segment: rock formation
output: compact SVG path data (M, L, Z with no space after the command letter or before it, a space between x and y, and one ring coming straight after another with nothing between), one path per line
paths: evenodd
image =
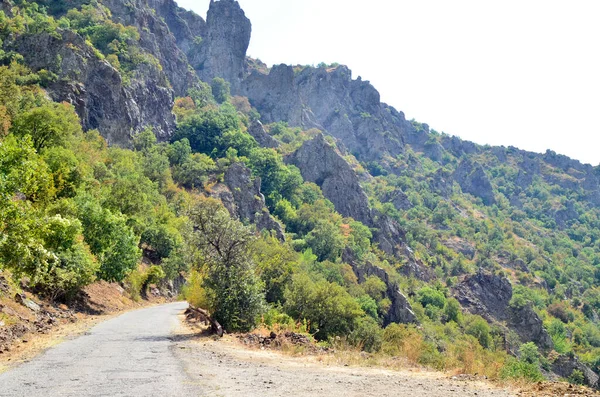
M198 53L194 62L194 67L199 77L204 81L210 82L214 77L220 77L230 82L232 93L239 93L242 81L246 74L246 54L250 41L252 27L250 21L245 15L238 2L233 0L223 0L217 1L211 0L206 22L206 32L199 47Z
M232 216L242 221L246 221L255 224L258 230L266 230L273 231L279 240L284 241L285 237L282 225L271 216L265 205L265 199L260 190L260 178L252 179L250 170L243 163L234 163L226 171L224 177L224 181L229 190L225 192L221 192L219 196Z
M549 351L553 346L552 339L544 328L541 319L529 305L519 308L509 306L512 295L512 285L508 279L497 275L480 272L474 275L468 276L454 288L454 295L464 309L472 314L476 314L481 316L491 323L505 324L516 332L523 343L532 341L541 349Z
M151 126L159 139L164 140L170 137L175 127L175 120L172 114L173 94L164 73L152 65L141 65L131 78L129 83L125 84L120 73L107 62L99 58L82 37L70 31L61 31L59 36L43 33L17 36L4 43L5 49L16 51L23 54L25 62L34 72L45 68L59 77L46 88L53 100L72 103L81 119L84 129L98 129L107 140L109 144L128 145L132 136L146 126Z
M496 202L493 189L490 180L480 164L469 159L463 159L457 168L453 175L454 180L461 186L463 192L471 194L476 197L480 197L485 205L492 205Z
M278 141L266 132L263 125L260 121L253 121L248 128L248 133L253 137L254 137L257 142L261 147L270 148L276 148L280 146L280 142Z
M358 263L351 250L347 248L343 253L342 260L350 264L357 278L359 283L364 283L367 277L373 276L377 277L383 281L387 288L386 295L392 303L384 319L384 324L397 323L405 324L412 323L418 324L418 321L406 296L401 292L397 284L392 281L385 270L368 262L362 264Z
M316 183L322 189L324 196L334 204L336 210L344 216L351 217L367 225L373 225L373 219L367 196L360 185L357 175L351 167L333 146L326 141L324 135L320 134L313 139L304 143L298 150L287 157L286 162L299 168L305 181Z

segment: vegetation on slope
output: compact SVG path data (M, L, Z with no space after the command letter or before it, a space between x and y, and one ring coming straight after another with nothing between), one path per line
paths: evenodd
M502 162L490 150L464 156L487 166L496 199L491 206L451 185L446 193L433 187L437 172L454 173L462 159L446 152L439 162L409 149L397 157L361 164L349 154L348 159L358 173L365 173L364 184L373 208L397 221L406 232L406 244L435 276L431 283L400 275L406 259L386 255L372 242L374 230L353 219L341 216L316 184L304 182L298 168L285 164L283 158L317 133L277 123L266 127L269 133L283 143L279 149L262 149L246 130L251 122L261 117L244 98L230 96L226 82L220 79L199 86L174 104L179 127L171 142L158 143L150 128L134 136L131 149L108 147L97 131L82 131L72 105L50 102L42 88L52 77L46 72L30 73L20 62L20 54L1 53L0 76L0 269L7 269L37 291L63 301L74 296L80 288L98 279L134 284L142 288L161 279L172 280L183 274L190 280L184 293L191 302L206 308L230 331L247 331L259 324L303 329L325 343L342 338L355 347L442 369L454 368L499 377L538 379L556 354L577 354L596 371L600 369L600 333L597 312L600 308L599 209L584 199L583 193L559 183L569 179L569 174L548 164L557 184L537 177L525 188L518 183L517 154ZM60 20L47 15L36 3L22 2L12 18L0 11L0 37L41 31L59 35L62 29L71 29L85 37L98 54L126 75L142 62L157 62L138 48L139 31L113 22L108 11L95 2L77 9L62 9ZM464 276L481 271L506 275L515 285L511 307L533 306L551 336L555 351L543 356L501 328L462 310L450 291ZM267 207L286 227L287 242L232 218L222 205L208 196L230 164L243 162L260 181ZM383 323L390 304L383 281L374 275L359 283L353 269L340 258L347 247L362 265L368 262L385 269L407 294L421 326ZM400 210L386 199L399 189L407 194L407 209ZM568 206L578 214L559 226L553 213ZM141 275L137 267L144 255L156 266ZM432 131L428 145L437 144L444 137ZM518 196L519 206L508 200Z

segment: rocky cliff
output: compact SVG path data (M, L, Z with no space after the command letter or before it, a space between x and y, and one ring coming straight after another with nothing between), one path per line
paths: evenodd
M258 231L265 230L273 232L277 238L284 242L285 239L283 226L271 216L265 204L265 199L260 190L261 183L260 178L251 178L251 171L243 163L234 163L226 171L224 177L224 182L227 189L217 186L215 190L217 196L224 204L232 216L244 222L249 222L255 224Z
M504 324L517 333L523 343L532 341L541 349L548 351L552 349L553 345L552 339L543 326L542 321L529 304L522 307L516 307L509 305L513 295L511 282L504 277L486 273L480 272L474 275L465 277L463 281L454 288L454 295L464 309L473 314L480 315L489 322Z
M373 225L373 219L367 196L361 186L355 172L334 146L328 143L323 135L319 134L313 139L304 143L301 148L287 157L286 162L299 168L305 181L312 182L320 186L324 196L332 202L339 213L345 216L351 217L368 225Z
M173 94L166 77L162 71L150 64L142 64L134 73L129 82L126 83L120 73L106 61L100 58L81 36L69 30L62 30L58 36L44 33L14 36L4 42L5 50L23 54L25 63L34 71L44 69L56 74L57 78L48 85L47 90L53 100L72 103L81 119L84 129L98 129L110 144L129 145L132 136L146 126L151 126L159 139L167 140L175 129L175 121L172 114Z

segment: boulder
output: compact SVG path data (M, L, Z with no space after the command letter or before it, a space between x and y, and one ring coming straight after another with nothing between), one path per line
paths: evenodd
M264 128L263 124L259 121L253 121L248 128L248 133L253 137L254 137L257 142L261 147L270 148L277 148L281 145L279 141L267 133Z
M285 161L298 167L305 181L316 183L322 189L324 196L334 204L336 210L344 216L351 217L369 226L373 226L373 220L368 198L361 186L358 177L352 168L336 149L335 147L328 143L323 135L319 134L313 139L304 143L297 151L286 157Z

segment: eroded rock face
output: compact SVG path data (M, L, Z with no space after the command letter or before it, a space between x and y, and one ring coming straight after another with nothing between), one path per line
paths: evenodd
M306 142L297 151L286 157L286 162L298 167L305 181L316 183L322 189L324 196L334 204L336 211L345 216L351 217L369 226L373 224L372 216L367 196L360 185L356 173L335 148L326 141L323 135L319 134L312 140Z
M359 264L350 249L346 248L342 256L343 261L350 264L357 278L359 283L364 283L367 277L375 276L382 280L385 284L387 288L386 293L392 304L387 314L384 319L384 325L392 323L399 323L406 324L413 323L418 324L418 321L407 298L400 290L397 284L391 281L387 272L383 269L367 261L365 264Z
M454 180L460 185L464 193L472 194L473 196L481 198L485 205L492 205L496 202L492 186L490 181L482 166L478 163L474 162L469 159L463 159L459 165L453 175Z
M102 0L102 3L110 9L113 21L138 28L140 35L139 46L155 57L160 63L164 72L168 78L176 96L185 96L190 88L198 84L198 77L190 68L186 56L178 46L175 38L165 20L161 15L172 17L177 14L178 6L171 0L151 0L147 3L143 0L135 0L131 2L125 2L121 0Z
M277 148L280 146L280 142L267 133L264 128L263 124L259 121L253 121L248 128L248 133L253 137L254 137L257 142L261 147L270 148Z
M552 372L563 378L569 378L573 373L573 371L577 370L582 372L584 376L585 384L590 387L597 389L600 388L599 380L599 376L587 366L579 361L578 357L570 357L566 355L560 355L552 364Z
M243 163L235 163L228 168L224 176L224 181L230 191L219 195L232 216L243 221L245 220L256 225L258 230L266 230L273 231L281 241L285 240L284 232L282 225L271 216L265 205L265 199L260 190L260 178L252 179L250 170Z
M549 350L553 347L552 339L544 328L541 319L530 306L515 308L509 306L512 295L512 286L508 278L486 273L480 272L474 275L468 276L454 288L454 295L464 309L473 314L480 315L491 323L504 324L517 333L523 343L533 341L540 349Z
M413 206L408 197L401 189L397 189L386 194L380 199L384 203L391 203L397 210L402 211L410 210Z
M125 84L119 72L107 62L98 58L82 37L70 31L60 31L61 38L46 33L19 36L10 41L5 42L5 48L14 50L24 55L26 64L34 71L45 69L58 75L58 79L46 89L53 100L71 102L80 116L84 130L97 129L107 139L108 143L126 146L130 144L130 138L146 126L151 126L159 140L167 140L175 129L175 121L172 113L173 93L164 74L153 65L141 65L130 80L129 84Z
M412 124L405 119L404 114L380 102L380 96L377 90L368 82L358 79L353 81L351 71L345 65L331 68L316 68L308 67L296 73L292 67L287 65L277 65L272 68L268 74L255 70L243 81L241 94L249 98L251 103L260 111L264 122L288 121L290 125L308 128L317 128L339 139L349 151L362 160L380 159L386 152L394 156L403 152L404 148L403 136L414 130Z
M236 94L240 92L241 83L246 74L246 54L250 41L252 27L250 21L245 15L238 2L233 0L223 0L217 1L211 0L206 22L206 28L204 37L197 54L188 54L199 77L204 81L210 82L215 77L220 77L230 82L232 93Z

